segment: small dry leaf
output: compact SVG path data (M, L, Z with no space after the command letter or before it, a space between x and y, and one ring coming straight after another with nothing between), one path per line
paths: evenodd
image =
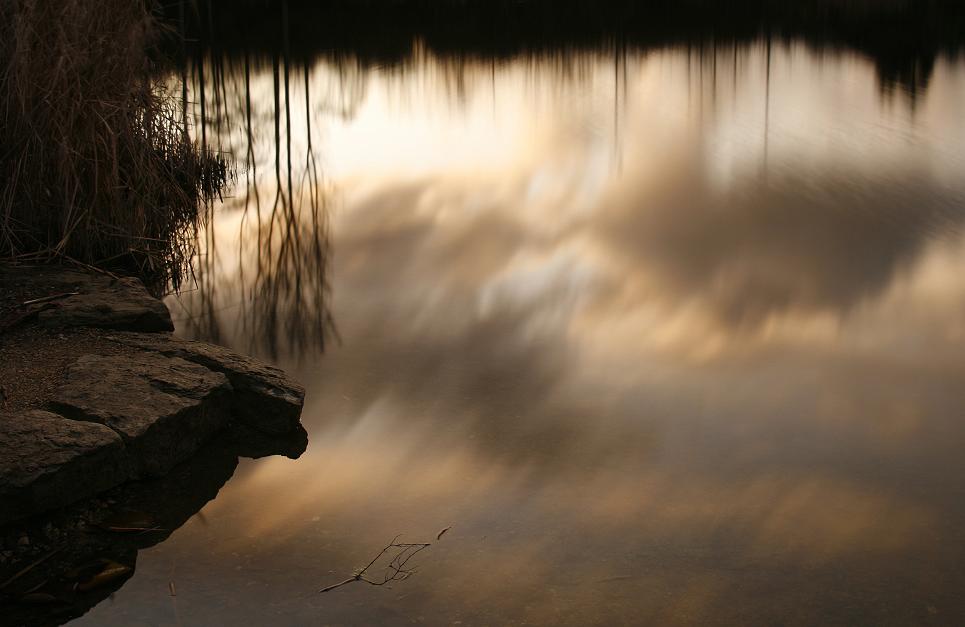
M453 527L449 526L440 531L437 536L437 541L441 539L441 538L446 532L452 528Z
M77 590L85 592L89 591L109 583L132 572L131 568L125 565L105 559L103 568L98 573L88 580L77 584Z

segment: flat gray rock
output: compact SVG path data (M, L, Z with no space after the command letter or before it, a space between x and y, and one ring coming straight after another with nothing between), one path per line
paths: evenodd
M124 443L119 435L106 426L71 420L53 413L41 411L27 411L19 413L0 413L0 504L0 524L19 519L45 510L60 507L119 485L131 477Z
M38 314L38 321L41 325L55 327L84 327L151 332L173 331L173 324L169 312L163 302L152 297L140 281L132 278L111 279L87 276L91 279L98 279L94 287L90 282L77 285L75 290L82 293L56 301L56 306L45 309Z
M172 331L174 327L168 310L162 302L150 295L142 283L134 278L115 279L106 275L78 271L58 266L0 266L0 283L12 288L17 286L26 287L40 298L57 297L36 306L38 324L49 327L90 327L131 331L154 332Z
M227 425L230 417L231 387L226 376L185 360L145 351L123 356L106 356L86 355L69 367L66 384L56 392L52 403L56 410L72 419L103 424L118 433L126 445L136 473L142 476L161 476L178 463L186 460L214 435Z
M250 427L267 434L278 435L297 433L301 428L300 419L305 393L304 388L292 379L282 370L252 358L241 355L223 347L176 338L167 334L119 333L109 337L126 345L189 361L226 375L234 390L232 397L232 411L235 418Z

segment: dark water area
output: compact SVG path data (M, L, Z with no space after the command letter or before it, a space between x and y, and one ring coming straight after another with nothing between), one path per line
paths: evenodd
M893 9L861 18L868 3L822 3L824 14L762 1L768 15L733 27L717 15L648 35L610 37L603 16L568 46L564 29L548 26L538 39L526 17L498 46L446 35L418 11L385 41L392 54L330 42L339 22L312 18L292 2L286 32L276 17L247 21L214 3L218 37L191 51L185 75L197 134L239 162L237 186L213 209L194 288L169 301L180 335L213 340L273 360L305 383L308 448L299 458L242 459L216 495L162 542L139 550L134 577L75 623L94 625L374 624L951 625L965 622L965 422L965 62L950 31L962 13L941 3L885 3L904 16L903 46L883 46ZM409 579L382 588L356 583L319 595L316 590L347 578L399 534L406 542L430 542Z

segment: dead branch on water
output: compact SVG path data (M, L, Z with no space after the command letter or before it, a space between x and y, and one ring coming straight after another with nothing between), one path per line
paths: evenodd
M416 555L431 546L431 543L399 543L397 535L391 543L384 548L367 564L351 577L340 582L320 589L318 593L324 593L349 584L359 581L375 586L382 586L392 582L405 580L416 572L416 567L408 565L411 559ZM366 576L369 570L387 554L392 555L392 559L384 568L381 578L371 579Z

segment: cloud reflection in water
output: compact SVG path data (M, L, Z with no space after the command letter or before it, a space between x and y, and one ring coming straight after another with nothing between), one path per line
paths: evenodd
M212 568L242 550L266 562L257 579L277 593L332 571L348 573L360 558L400 530L423 536L453 524L421 574L387 598L366 590L284 604L279 610L292 620L379 622L425 613L472 622L649 622L660 624L808 623L818 614L839 625L855 617L917 623L934 607L945 617L965 615L953 582L961 583L962 424L965 322L962 158L963 120L931 95L963 81L962 63L938 63L928 91L913 105L883 101L871 64L845 56L828 60L795 46L776 49L768 89L759 47L742 51L742 69L732 76L705 74L683 50L628 58L624 80L605 55L581 57L582 71L568 78L522 63L465 65L456 100L431 59L403 75L372 69L361 80L365 96L348 119L326 117L320 149L334 193L332 307L344 342L319 361L287 364L308 384L309 453L296 465L265 460L245 467L206 512L229 531L210 547ZM189 526L163 550L178 556L210 541ZM214 234L232 248L232 214L217 217ZM227 342L243 344L242 329L224 320ZM311 74L328 85L332 70L322 63Z

